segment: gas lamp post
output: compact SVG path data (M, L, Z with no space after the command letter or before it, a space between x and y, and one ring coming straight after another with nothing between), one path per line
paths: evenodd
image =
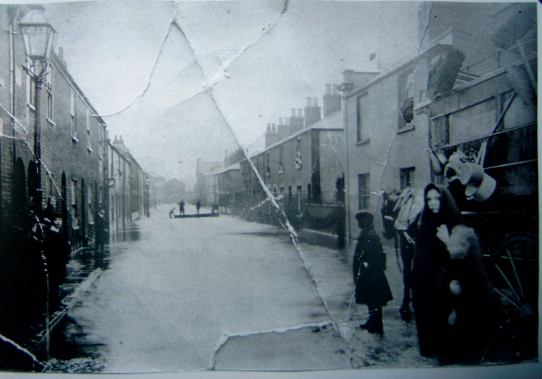
M41 135L42 113L41 95L42 89L46 81L49 57L55 43L56 33L45 17L42 9L32 9L26 13L19 23L19 28L23 37L26 55L31 62L30 72L32 73L35 87L35 99L34 104L35 108L34 143L34 156L36 167L36 185L34 197L35 202L34 207L34 211L40 214L42 209L41 162Z

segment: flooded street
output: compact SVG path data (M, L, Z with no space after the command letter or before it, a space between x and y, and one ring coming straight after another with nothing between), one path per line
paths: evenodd
M127 240L112 243L106 268L88 291L84 293L69 313L64 323L65 346L61 343L53 348L53 356L60 360L79 358L82 371L127 372L143 372L161 370L203 370L222 365L219 353L225 354L228 364L224 367L235 367L235 353L228 352L226 340L231 336L247 336L282 329L299 329L303 327L329 324L332 317L345 318L349 303L350 289L346 286L349 270L343 263L341 296L342 303L334 304L334 316L320 297L311 277L298 253L291 243L287 234L273 227L239 220L231 217L172 219L166 217L166 207L159 209L151 219L142 220L127 233ZM330 351L330 361L319 363L324 369L328 363L333 368L348 367L348 361ZM341 338L331 345L327 349L341 348ZM77 347L75 356L67 356L62 352L73 351L73 344ZM312 367L311 363L295 362L298 367ZM286 368L277 360L278 369Z

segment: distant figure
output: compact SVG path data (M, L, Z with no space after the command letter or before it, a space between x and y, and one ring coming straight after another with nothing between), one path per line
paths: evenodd
M185 214L185 204L184 200L181 200L179 203L179 207L180 215L184 216Z
M174 213L175 207L173 207L169 212L169 218L174 218Z
M212 215L216 215L214 214L218 213L219 208L218 204L213 204L212 207Z
M196 203L197 214L199 215L200 210L201 206L201 201L198 199Z
M107 231L108 233L105 217L103 207L98 212L95 224L95 248L97 253L103 254L105 245L107 238Z

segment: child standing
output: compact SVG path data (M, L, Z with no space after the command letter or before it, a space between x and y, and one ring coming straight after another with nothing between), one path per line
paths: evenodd
M356 213L356 219L361 230L358 239L354 253L353 262L353 271L355 287L356 303L361 304L367 304L370 316L367 322L359 326L370 333L383 334L382 307L388 303L393 297L386 277L384 271L386 267L386 257L380 239L374 231L374 217L370 212L364 211Z

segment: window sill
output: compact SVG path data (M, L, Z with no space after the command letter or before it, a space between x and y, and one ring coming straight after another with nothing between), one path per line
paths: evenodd
M87 150L90 155L93 151L93 149L89 147L87 147Z
M369 138L365 138L367 139L360 140L356 142L356 146L359 146L367 144L371 141L370 140Z
M29 103L27 103L27 107L31 110L35 112L36 109L35 106Z
M412 124L411 125L403 127L403 128L398 129L397 134L400 134L407 133L407 132L415 130L415 126L416 125Z
M52 120L48 118L46 118L47 122L54 127L55 125L56 127L56 123Z
M78 137L73 136L71 137L72 141L72 142L77 143L80 141L76 138Z

